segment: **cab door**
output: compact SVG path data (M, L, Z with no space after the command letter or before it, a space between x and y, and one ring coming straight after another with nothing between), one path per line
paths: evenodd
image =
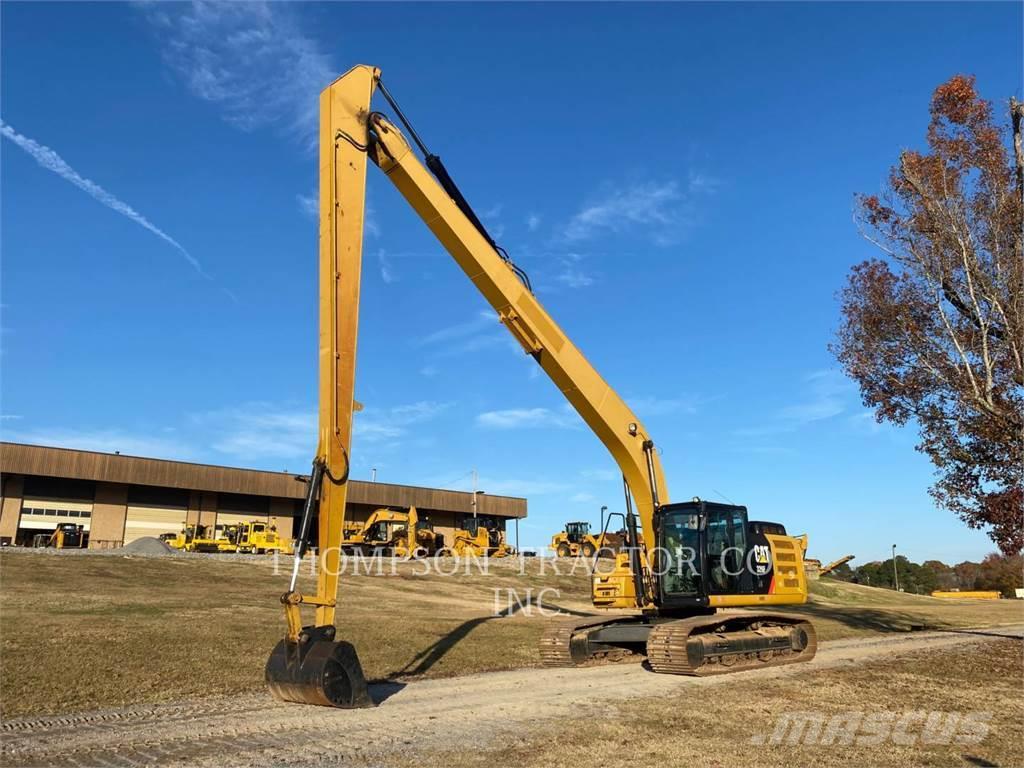
M706 526L705 530L707 587L709 595L738 594L751 591L750 575L746 567L747 545L747 510L743 507L705 502Z

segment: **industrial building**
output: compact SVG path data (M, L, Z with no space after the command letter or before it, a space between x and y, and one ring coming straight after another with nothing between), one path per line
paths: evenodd
M226 525L252 520L266 520L285 536L295 536L309 477L289 473L253 470L61 448L0 442L0 470L2 474L2 505L0 509L0 545L30 545L35 534L52 532L59 523L76 523L88 532L88 548L116 548L140 537L180 531L185 524ZM403 509L416 505L422 519L428 519L449 541L453 530L475 513L515 527L507 532L510 542L516 543L518 520L527 514L526 499L486 494L353 480L349 483L347 517L362 523L375 508Z

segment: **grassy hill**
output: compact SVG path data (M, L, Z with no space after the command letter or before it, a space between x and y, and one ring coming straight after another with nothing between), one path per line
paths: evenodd
M261 689L266 658L285 630L278 598L287 586L290 563L269 558L193 557L146 558L0 551L2 634L0 652L0 697L4 716L60 712ZM536 645L545 617L536 607L518 607L539 599L545 608L589 613L589 573L584 563L531 559L489 562L486 572L457 564L452 560L431 564L444 571L427 573L422 563L385 564L379 572L344 575L338 611L338 637L355 642L368 677L373 679L439 677L538 665ZM948 627L994 625L1024 620L1024 602L1003 600L990 603L939 600L827 580L813 583L810 603L794 610L811 615L823 640L875 632L906 631L913 624ZM300 588L313 590L313 578L305 573Z

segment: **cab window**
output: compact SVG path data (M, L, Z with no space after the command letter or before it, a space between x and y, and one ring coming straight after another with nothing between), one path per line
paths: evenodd
M743 570L746 550L746 514L743 509L733 508L716 509L712 508L707 511L707 531L706 535L709 583L709 591L716 593L737 593L740 588L740 578Z
M661 575L662 588L665 594L675 596L696 596L701 592L699 550L699 535L700 515L695 512L669 512L664 514L661 521L661 545L658 551L659 562L657 570Z

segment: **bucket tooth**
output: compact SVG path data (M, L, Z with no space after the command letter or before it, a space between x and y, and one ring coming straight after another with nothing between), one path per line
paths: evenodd
M276 645L268 660L265 670L265 678L272 695L280 701L344 708L363 708L375 706L355 649L351 643L333 640L334 627L307 627L302 630L299 643L284 639Z

